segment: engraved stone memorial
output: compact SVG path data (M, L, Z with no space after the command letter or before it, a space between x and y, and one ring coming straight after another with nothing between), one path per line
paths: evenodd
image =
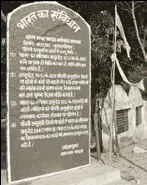
M8 107L7 138L7 146L8 178L9 182L20 181L26 179L30 179L55 174L59 172L88 165L90 156L89 145L89 139L90 107L91 104L90 99L90 86L91 82L90 75L91 71L90 52L90 27L81 16L70 9L55 2L36 2L20 6L8 15L7 50L7 103Z

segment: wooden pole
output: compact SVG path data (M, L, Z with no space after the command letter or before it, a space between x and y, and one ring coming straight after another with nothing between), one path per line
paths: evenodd
M111 78L112 82L112 102L111 100L112 106L112 116L110 128L110 142L109 157L109 162L111 165L112 161L112 152L114 148L115 134L115 113L116 115L115 110L115 61L113 61L112 66L112 80ZM116 33L117 29L116 24L116 10L117 6L115 3L115 18L114 33L114 53L116 56Z
M111 119L110 126L110 138L109 151L109 163L111 166L112 160L112 150L113 136L113 114ZM112 63L112 72L111 70L112 75L111 73L112 77L111 76L112 80L111 78L112 83L112 89L113 87L113 80L112 82L113 78L113 71L114 63ZM113 98L112 96L112 102L111 100L112 107L112 111L113 109Z
M99 116L98 113L94 113L94 125L96 137L96 141L97 153L97 160L101 160L101 157L100 144L99 132L98 121L99 121L98 116Z
M113 127L114 133L114 139L115 143L114 141L115 151L118 158L119 152L119 148L118 143L117 132L116 117L116 100L115 95L116 97L115 92L115 68L116 64L114 61L113 79L113 123L114 129ZM116 34L117 30L116 23L116 17L117 5L115 5L115 35L114 40L115 38L114 43L114 54L116 54L116 39L117 35Z
M113 142L112 143L113 147L113 151L114 153L116 149L115 136L116 136L115 129L115 113L116 115L115 108L115 69L116 65L115 67L115 61L114 63L113 66L114 64L113 71L113 80L112 95L112 106L113 104L112 109L112 125L113 133L112 134L113 138L112 136Z

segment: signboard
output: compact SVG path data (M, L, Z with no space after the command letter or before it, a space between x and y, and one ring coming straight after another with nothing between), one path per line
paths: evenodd
M7 145L8 153L7 157L8 161L8 176L9 182L14 182L54 174L63 171L88 165L90 156L89 147L90 101L90 85L91 81L90 76L90 28L83 18L73 11L55 2L36 2L20 6L8 15L8 23L7 44L8 48L7 55L7 70L8 74L7 79L7 88L8 118L7 133L8 143Z

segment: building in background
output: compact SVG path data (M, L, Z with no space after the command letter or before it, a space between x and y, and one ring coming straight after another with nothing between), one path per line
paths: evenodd
M116 129L118 137L119 146L122 147L130 142L134 142L138 140L143 139L147 137L147 78L144 78L143 81L144 88L142 90L136 86L131 86L128 92L127 93L121 85L116 85L115 88L115 100L116 120ZM106 97L104 99L100 99L99 102L101 119L102 131L102 140L104 152L109 150L110 134L110 127L112 119L112 88L110 88L108 92Z

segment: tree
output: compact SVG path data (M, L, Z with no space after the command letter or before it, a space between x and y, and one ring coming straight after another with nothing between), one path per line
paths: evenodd
M92 31L91 40L92 46L91 50L92 62L92 96L93 98L96 94L97 93L106 94L106 93L108 89L111 85L111 81L110 76L111 65L110 56L112 52L112 49L113 35L114 21L112 16L108 11L104 10L96 14L94 14L91 16L89 21L91 26Z
M138 1L134 2L134 1L129 2L125 1L123 2L119 2L118 4L121 10L122 9L124 11L126 11L130 16L131 14L135 30L136 37L138 41L138 43L142 53L143 59L146 60L145 50L144 46L145 32L145 29L142 29L142 32L144 32L143 34L144 36L143 41L141 41L139 30L141 31L141 29L140 30L137 23L137 19L135 14L135 10L143 11L142 10L142 6L146 6L147 7L146 3L143 1ZM146 26L143 24L146 24L142 21L144 21L142 18L141 25L139 26L144 27Z

